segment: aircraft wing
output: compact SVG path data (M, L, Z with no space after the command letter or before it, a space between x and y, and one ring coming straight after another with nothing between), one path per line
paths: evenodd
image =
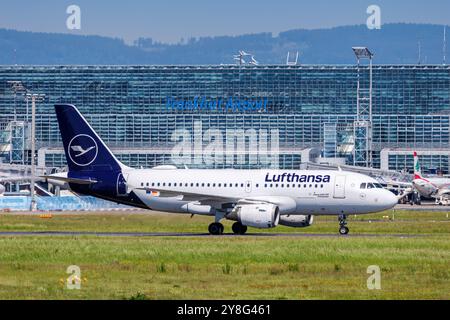
M198 201L206 204L206 202L225 203L236 202L240 200L240 198L231 197L224 195L220 196L211 194L199 193L180 191L176 191L176 190L157 187L145 188L146 187L134 188L132 189L139 190L145 190L146 192L155 196L164 197L170 197L183 196L183 200L188 201Z
M170 197L183 196L183 201L195 201L200 203L203 205L210 205L216 207L220 207L221 204L229 203L243 205L259 203L270 203L278 206L283 212L287 213L295 211L297 205L295 199L287 196L271 196L241 197L232 197L224 195L215 195L211 194L177 191L172 189L158 188L153 187L149 188L142 187L140 188L133 188L137 190L145 190L147 193L162 197Z
M438 196L449 195L450 193L450 184L446 184L441 186L440 186L437 192L437 196L440 197Z
M412 187L412 183L410 182L397 181L393 180L389 180L389 181L384 182L384 184L389 185L398 186L408 188L408 187Z

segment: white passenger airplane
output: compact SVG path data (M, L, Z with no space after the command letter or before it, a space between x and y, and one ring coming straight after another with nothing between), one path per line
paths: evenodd
M423 178L417 152L414 152L414 177L413 184L414 188L418 191L420 195L426 198L435 198L438 202L444 196L450 196L450 178L441 177Z
M136 169L130 168L119 162L74 105L54 105L58 121L68 165L69 172L45 176L52 184L65 183L75 192L141 208L176 213L207 215L215 217L215 222L210 224L209 229L210 234L222 234L224 230L221 220L227 219L236 221L231 228L235 234L244 234L249 226L259 228L273 228L279 224L294 227L304 227L312 225L314 215L339 215L339 234L348 234L346 219L347 214L366 214L390 209L397 204L397 196L385 189L374 179L357 173L338 171L270 170L207 170L177 169L172 166L161 166L151 169Z

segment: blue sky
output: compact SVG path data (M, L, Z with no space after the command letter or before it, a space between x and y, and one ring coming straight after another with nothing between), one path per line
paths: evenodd
M368 16L365 11L370 4L380 5L382 23L399 22L450 24L450 0L429 0L425 1L409 0L317 0L311 1L291 0L261 1L249 0L133 0L124 1L88 0L15 0L13 1L2 1L0 8L0 28L5 28L41 32L59 32L81 34L92 34L123 38L129 43L141 36L165 42L174 42L194 36L236 35L248 33L267 32L277 33L286 30L298 28L314 29L345 25L364 24ZM72 4L77 4L81 9L82 18L81 30L69 31L66 27L66 8Z

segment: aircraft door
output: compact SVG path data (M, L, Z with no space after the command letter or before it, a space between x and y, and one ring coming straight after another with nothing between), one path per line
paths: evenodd
M339 176L339 175L335 177L334 188L334 198L341 198L341 199L345 198L345 188L346 176Z
M126 196L127 194L127 185L126 180L123 174L121 173L119 173L117 179L117 195L120 196Z

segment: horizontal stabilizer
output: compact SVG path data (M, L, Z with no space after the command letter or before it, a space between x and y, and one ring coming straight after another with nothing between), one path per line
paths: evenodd
M97 181L92 179L85 179L71 178L65 177L55 176L49 175L51 176L39 176L47 180L53 180L65 182L70 183L83 185L87 185L97 183Z

